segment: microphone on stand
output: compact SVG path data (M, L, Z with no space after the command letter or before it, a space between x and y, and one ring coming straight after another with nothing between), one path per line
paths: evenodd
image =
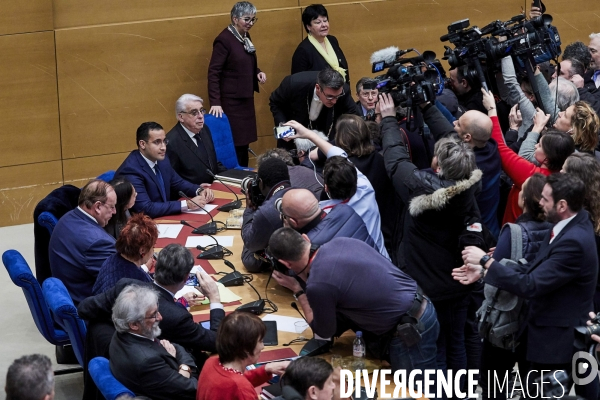
M204 234L210 237L216 242L215 246L210 248L206 250L201 246L197 246L197 250L198 249L203 251L196 257L199 259L208 259L206 260L215 259L224 259L225 253L232 254L229 250L219 244L216 238L209 234Z
M228 212L232 210L241 208L242 205L240 200L237 194L227 185L220 179L209 169L205 171L215 179L217 180L231 192L233 193L236 198L236 200L232 202L222 205L217 208L217 210L225 212Z
M227 260L223 260L226 265L234 271L227 274L222 278L218 282L222 283L225 287L234 286L242 286L244 282L244 279L240 272L236 270L235 266Z
M206 209L195 202L181 191L179 191L179 195L198 207L207 213L211 220L211 222L196 228L191 232L194 234L217 234L217 228L216 223L211 215ZM184 224L182 220L181 223L185 225L192 226L186 223Z
M301 356L314 356L318 355L323 354L329 351L332 343L330 340L318 339L313 337L303 346L299 354ZM305 317L300 311L298 306L295 302L291 302L291 307L294 308L307 323L308 325L308 322Z

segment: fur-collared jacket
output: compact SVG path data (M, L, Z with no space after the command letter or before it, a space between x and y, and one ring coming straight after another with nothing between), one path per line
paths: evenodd
M451 270L462 265L458 240L465 227L465 221L470 217L480 217L475 197L476 192L480 189L481 171L477 169L473 171L468 179L457 181L442 179L435 173L417 169L410 159L394 118L389 117L382 120L382 129L384 156L387 171L397 192L406 206L403 212L403 236L398 251L399 266L415 280L433 301L439 301L461 297L469 293L472 287L463 285L452 279Z

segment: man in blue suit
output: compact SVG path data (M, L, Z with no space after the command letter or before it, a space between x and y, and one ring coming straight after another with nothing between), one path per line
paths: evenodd
M476 247L467 247L463 252L463 259L469 270L480 270L475 266L482 265L486 272L485 282L529 300L529 309L522 339L528 363L527 370L537 370L538 378L541 370L561 370L570 371L572 358L576 350L574 346L574 327L586 325L587 311L591 310L598 274L598 258L593 227L589 214L582 208L585 195L585 184L576 176L561 173L548 176L540 202L548 221L556 224L544 240L536 258L530 263L513 268L502 265ZM585 398L598 398L598 383L597 379L583 387L576 387L577 393Z
M167 141L165 132L162 126L155 122L143 122L137 130L136 137L138 149L131 152L116 172L115 176L127 178L133 185L137 193L137 197L133 208L133 212L144 212L152 218L167 215L179 214L183 211L198 209L213 200L214 196L211 190L204 184L198 186L184 180L175 172L166 156L166 149ZM180 201L176 200L181 192L193 199Z
M117 199L114 189L106 182L99 180L92 180L82 188L78 202L78 207L65 214L58 222L52 234L49 245L49 259L52 276L61 280L65 285L71 296L75 305L84 299L92 295L92 289L101 266L110 255L116 252L115 245L115 239L107 233L103 228L116 211L115 207Z

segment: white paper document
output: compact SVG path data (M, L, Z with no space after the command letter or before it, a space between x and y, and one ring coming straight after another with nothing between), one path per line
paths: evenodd
M183 213L198 214L205 215L208 213L203 210L199 209L197 210L193 210L183 211ZM204 209L210 212L216 208L217 207L219 207L216 205L208 204L204 206Z
M177 238L183 227L183 225L179 224L157 224L158 234L158 238Z
M185 247L194 248L198 246L205 247L211 245L215 245L215 241L209 236L189 236L186 241ZM234 236L214 236L217 240L219 245L229 247L233 245Z
M302 318L298 318L268 314L263 318L263 321L277 321L277 330L287 332L296 333L295 324L297 322L302 322L306 324L306 328L308 328L308 324Z

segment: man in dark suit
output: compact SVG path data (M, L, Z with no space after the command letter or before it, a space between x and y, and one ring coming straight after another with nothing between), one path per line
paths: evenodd
M197 385L197 372L195 362L182 346L165 340L156 340L161 333L159 325L163 317L159 311L158 295L155 290L143 286L131 285L123 290L117 298L113 310L112 318L117 331L114 335L110 344L110 369L115 378L136 394L158 400L182 399L195 400Z
M378 100L378 94L377 83L373 78L363 77L356 83L356 91L358 99L356 103L357 111L357 115L369 121L376 121L376 117L379 116L377 122L380 122L381 118L380 113L376 112L376 107Z
M162 126L154 122L145 122L137 129L136 138L138 149L131 152L121 165L116 172L115 177L124 177L132 183L137 193L136 201L132 209L136 212L144 212L152 218L167 215L178 214L184 211L198 209L214 199L212 191L203 185L198 186L183 179L175 172L166 156L167 139ZM176 200L179 196L180 191L194 199L180 201Z
M540 203L548 221L556 224L549 233L533 262L513 269L501 264L476 247L467 247L463 252L463 259L468 268L476 270L479 264L486 269L485 282L530 300L525 330L526 337L525 348L529 370L545 370L561 370L570 371L572 358L575 352L574 343L574 327L585 325L587 318L587 311L591 310L598 272L598 258L596 249L594 232L589 214L582 209L586 186L577 176L562 174L548 175ZM582 388L587 392L584 398L597 398L597 380L584 387L578 387L578 393Z
M58 222L52 234L49 245L49 259L52 276L61 280L65 285L75 305L87 297L92 295L92 289L101 266L108 257L116 252L114 238L106 233L103 228L116 211L115 207L117 199L113 188L106 182L99 180L92 180L82 188L79 196L78 207L66 213Z
M198 96L191 94L184 94L176 101L176 115L178 122L166 135L168 141L167 148L167 155L173 169L185 180L198 185L213 182L213 177L207 172L207 168L214 174L227 170L217 159L210 129L204 122L205 109L203 107L203 100Z
M294 120L311 129L320 131L325 133L329 140L335 140L335 123L341 114L356 114L356 105L351 97L349 85L345 83L344 79L340 73L330 68L327 68L319 72L313 71L302 72L285 77L279 86L270 96L270 108L274 118L275 127L288 121ZM287 142L279 138L277 146L292 150L294 146L293 141Z

